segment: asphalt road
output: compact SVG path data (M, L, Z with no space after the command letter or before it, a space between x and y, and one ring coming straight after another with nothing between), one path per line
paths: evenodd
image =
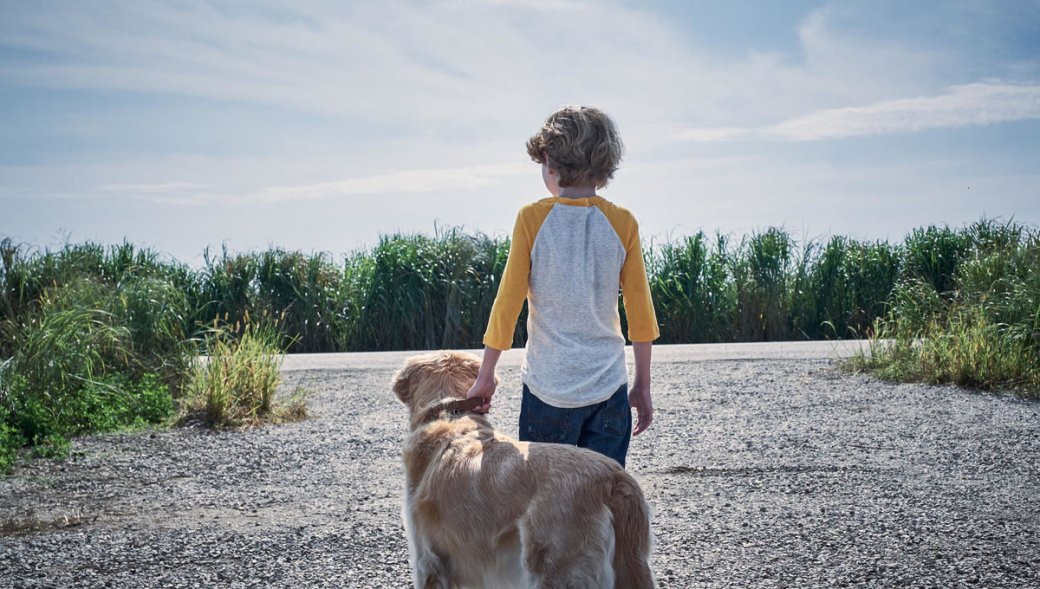
M723 344L658 345L653 348L653 363L698 362L728 360L804 360L811 359L826 360L849 356L866 346L866 342L856 340L814 341ZM402 352L336 353L330 354L294 354L287 356L282 367L283 371L375 369L399 367L405 358L422 352L408 351ZM500 367L519 366L522 360L523 349L515 348L503 353L499 362ZM632 348L628 346L626 350L630 364L632 361ZM480 356L481 350L468 350Z

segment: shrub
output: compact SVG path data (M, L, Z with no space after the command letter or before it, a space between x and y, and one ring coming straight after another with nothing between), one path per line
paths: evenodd
M10 363L9 370L12 374L6 396L16 424L27 439L34 442L53 433L61 435L78 433L84 429L76 425L86 418L78 412L82 407L80 396L85 383L104 377L111 365L126 365L128 332L114 323L112 314L93 309L63 308L60 304L52 303L43 306L40 312L23 324L16 326L15 340L20 344Z
M20 434L17 428L10 424L10 414L5 405L2 399L0 399L0 474L9 473L17 456L17 450L25 445L25 440ZM0 383L0 392L4 386Z
M45 455L59 455L67 449L69 436L160 422L169 415L172 405L169 389L160 376L150 371L184 363L189 351L176 336L176 331L159 335L154 322L175 308L171 300L141 295L135 280L129 278L123 288L113 289L92 278L81 278L45 291L35 309L16 321L8 320L4 327L5 335L17 344L0 380L0 400L4 407L7 425L17 433L17 440L37 446Z
M275 392L281 381L279 370L284 356L280 332L273 326L266 324L248 324L233 331L240 333L237 338L226 328L214 327L207 338L207 355L193 367L187 387L189 404L186 418L199 414L209 426L220 428L254 425L266 420L274 421L304 417L306 413L301 398L293 399L287 408L276 404Z
M960 261L947 282L947 290L940 292L935 287L935 277L917 275L902 280L894 290L890 311L878 322L870 352L854 359L852 365L873 370L885 378L953 383L988 389L1010 389L1024 396L1040 397L1040 235L1019 226L983 221L969 227L960 234L966 238Z

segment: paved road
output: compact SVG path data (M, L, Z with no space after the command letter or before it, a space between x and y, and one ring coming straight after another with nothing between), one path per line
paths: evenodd
M800 360L831 359L850 356L857 350L865 348L866 342L859 340L846 340L842 341L778 342L727 344L654 345L653 358L655 363L693 362L728 360ZM293 354L286 357L282 371L376 369L399 367L404 359L420 352L406 351L400 352L340 353L322 354ZM513 349L504 353L499 363L501 367L513 367L521 364L523 349ZM626 351L631 362L631 346ZM479 355L480 350L470 350Z

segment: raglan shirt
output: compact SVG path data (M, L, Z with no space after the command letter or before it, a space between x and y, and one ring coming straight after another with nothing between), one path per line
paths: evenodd
M634 342L649 342L660 336L644 264L636 219L629 211L598 196L589 198L547 198L522 207L516 219L509 255L483 341L490 348L505 350L511 347L516 322L525 299L528 303L527 344L520 377L531 393L546 403L561 408L583 407L606 400L628 379L617 299L620 286L628 322L628 338Z

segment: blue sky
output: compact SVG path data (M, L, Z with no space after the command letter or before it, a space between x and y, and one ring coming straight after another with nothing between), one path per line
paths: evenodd
M596 104L616 117L628 149L621 169L603 195L635 211L645 239L662 240L704 230L739 234L781 225L800 238L842 233L864 239L901 239L910 228L931 224L963 225L986 215L1040 225L1040 1L754 2L533 0L396 2L21 2L1 0L5 17L0 22L0 234L38 247L88 239L113 242L129 239L195 263L206 246L244 250L274 246L339 254L374 244L380 234L455 226L497 234L508 233L520 205L545 196L538 167L527 159L523 143L550 111L564 104Z

